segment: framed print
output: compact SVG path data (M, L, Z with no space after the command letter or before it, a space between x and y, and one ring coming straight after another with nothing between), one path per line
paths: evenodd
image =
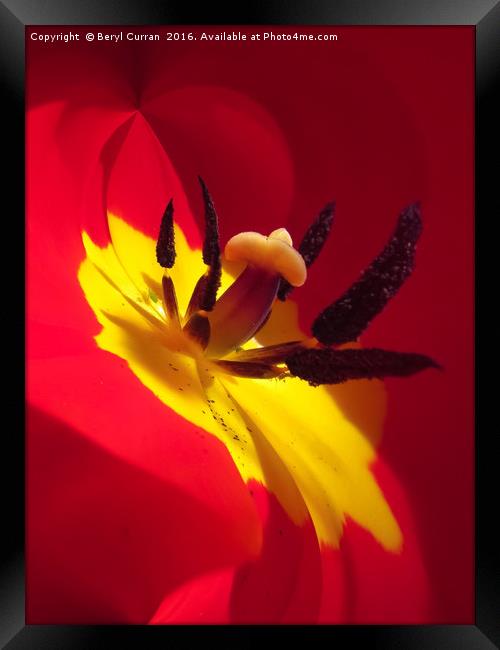
M193 639L206 628L234 642L239 635L292 633L343 639L373 639L382 647L465 644L487 648L498 641L495 549L490 550L488 512L490 442L474 432L474 248L476 215L491 209L487 191L491 170L484 157L493 105L488 94L495 83L494 22L499 8L485 2L434 17L420 10L382 7L359 22L347 8L280 14L271 5L266 16L186 16L181 9L154 16L148 5L71 16L71 5L46 5L43 17L22 6L6 8L6 23L13 26L4 46L13 110L12 135L21 136L20 89L24 85L25 117L24 177L19 144L14 144L11 171L25 197L26 439L14 438L11 458L25 456L25 528L16 502L11 549L4 573L11 593L5 639L11 649L44 643L54 647L104 647L124 633L147 643L170 637ZM19 67L24 46L24 84ZM12 483L21 488L18 466Z

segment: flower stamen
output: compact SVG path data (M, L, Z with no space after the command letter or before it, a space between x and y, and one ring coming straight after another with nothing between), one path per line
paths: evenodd
M165 272L162 278L162 285L163 303L166 315L170 322L171 322L178 327L180 326L180 321L175 287L171 278Z
M416 245L422 229L419 204L412 204L401 213L391 239L353 285L338 299L321 312L312 325L312 338L245 350L241 349L268 321L276 297L284 300L292 288L303 285L307 276L307 269L318 256L328 237L333 222L335 203L328 203L305 233L298 250L294 250L291 236L285 228L276 229L267 236L254 232L242 232L232 237L225 246L224 257L228 262L246 262L246 267L218 300L217 293L221 282L222 268L217 215L213 201L203 180L199 177L205 209L205 235L202 258L208 268L196 284L183 319L179 315L175 287L166 270L162 279L163 301L167 331L177 346L181 336L181 348L196 356L201 352L223 372L243 377L260 378L295 376L313 385L342 383L350 379L381 378L388 376L407 376L428 368L439 368L438 364L424 355L401 353L375 349L336 350L330 348L356 339L396 293L413 270ZM173 200L169 201L163 216L156 250L158 262L165 268L171 267L175 259L173 216ZM158 319L124 295L127 300L154 325L158 326Z
M199 177L205 208L205 236L203 248L203 261L209 267L205 276L201 284L201 290L199 296L199 308L209 311L213 308L217 297L217 293L221 283L221 268L218 222L217 214L210 194L202 178Z
M335 208L335 203L331 202L326 205L306 232L299 246L298 251L303 258L308 269L319 255L327 239L332 227ZM278 293L278 297L281 301L285 300L293 288L292 284L282 277Z
M324 348L298 351L285 360L291 374L307 381L312 385L333 384L343 383L351 379L381 379L385 377L402 377L409 376L429 368L441 369L439 365L427 356L413 353L402 353L374 348L337 350Z
M216 360L215 365L223 372L237 376L243 377L264 379L262 378L276 378L288 372L286 368L280 368L270 363L254 362L250 363L223 359L225 360Z
M183 327L183 332L185 333L204 350L206 349L210 338L210 323L206 314L199 311L194 313Z
M192 293L184 318L187 322L194 313L201 309L205 311L211 311L216 301L218 290L220 286L222 269L220 257L220 250L218 224L218 220L213 201L202 178L198 177L201 186L205 209L205 236L203 248L203 261L208 267L207 271L200 277Z
M245 350L239 350L231 355L229 360L234 361L254 363L258 362L273 363L284 363L286 359L294 353L311 346L315 346L317 342L314 338L302 341L294 341L267 346L260 348Z
M166 208L160 224L160 230L156 248L156 255L158 263L164 268L172 268L174 264L176 255L175 246L174 231L173 214L174 210L173 205L173 199L171 199Z
M413 270L416 246L422 227L419 204L412 204L401 213L392 237L378 256L363 272L358 280L337 300L321 312L312 325L312 333L324 345L338 345L355 340L366 328L374 317L379 314L389 301L397 292Z

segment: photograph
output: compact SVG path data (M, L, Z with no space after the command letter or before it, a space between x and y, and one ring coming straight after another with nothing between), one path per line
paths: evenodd
M475 617L474 265L475 29L473 25L354 26L334 25L30 25L26 27L26 556L26 625L474 625Z

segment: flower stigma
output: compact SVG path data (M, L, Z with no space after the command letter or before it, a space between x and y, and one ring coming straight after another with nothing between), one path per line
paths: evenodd
M301 255L293 248L291 237L283 227L273 232L267 237L255 232L243 232L232 237L226 245L224 255L227 261L244 262L246 267L234 283L217 301L209 317L211 332L210 341L206 351L208 356L222 357L236 350L249 341L264 323L269 315L276 298L282 276L294 286L303 286L307 273L305 263Z

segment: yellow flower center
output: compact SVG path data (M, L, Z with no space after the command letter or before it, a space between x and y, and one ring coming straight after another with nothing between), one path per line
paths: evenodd
M399 550L402 539L398 526L370 470L383 421L385 396L381 381L360 381L337 386L312 386L288 373L277 363L269 379L237 376L229 364L239 350L305 339L298 326L294 302L274 303L280 274L298 286L305 280L305 267L285 230L274 231L268 238L252 233L242 233L228 243L225 256L234 262L222 267L220 297L211 311L188 313L194 285L206 271L199 251L190 248L179 226L174 226L178 262L165 274L155 260L155 241L129 226L120 216L108 214L112 244L102 248L94 244L87 233L82 233L86 254L78 273L80 285L103 330L96 337L97 346L124 359L135 376L170 409L219 439L229 451L244 481L257 480L275 495L292 520L299 525L311 516L320 542L337 547L347 515L369 530L386 549ZM175 305L168 299L170 282L175 289ZM352 405L357 403L361 413L353 415Z

